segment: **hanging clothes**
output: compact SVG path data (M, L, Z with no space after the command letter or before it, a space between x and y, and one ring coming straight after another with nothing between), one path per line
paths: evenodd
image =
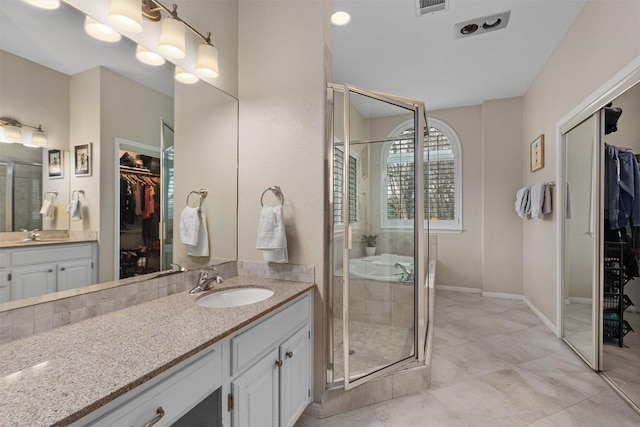
M607 214L610 224L611 229L617 229L626 227L630 220L632 226L640 226L640 171L637 160L632 152L627 150L622 150L615 146L611 145L605 144L605 153L606 157L605 166L605 174L607 181Z

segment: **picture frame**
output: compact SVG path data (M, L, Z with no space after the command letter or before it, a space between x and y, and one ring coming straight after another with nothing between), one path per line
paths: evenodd
M48 179L59 179L64 178L64 156L62 151L58 149L50 149L47 156L48 160Z
M543 168L545 155L544 148L544 134L540 134L530 145L530 169L532 173Z
M92 152L92 143L86 143L88 144L74 145L74 154L75 176L91 176Z

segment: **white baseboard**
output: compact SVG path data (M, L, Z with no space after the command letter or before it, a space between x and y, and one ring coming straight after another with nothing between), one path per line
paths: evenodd
M482 297L486 297L503 299L523 301L523 295L504 293L486 292L482 292Z
M437 285L435 286L436 290L451 291L461 292L476 293L482 293L482 290L477 288L460 287L454 286Z
M541 312L524 296L523 295L522 299L529 308L538 316L545 326L547 326L554 334L554 335L558 336L558 330L556 326Z

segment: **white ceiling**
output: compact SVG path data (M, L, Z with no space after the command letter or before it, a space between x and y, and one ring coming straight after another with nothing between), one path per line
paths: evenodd
M523 96L583 6L586 0L450 0L448 10L417 17L416 0L333 0L333 10L346 10L352 15L351 22L345 26L332 28L333 77L334 83L351 84L362 88L424 101L427 110L431 110L479 104L486 100ZM453 27L457 23L509 10L511 14L508 26L504 29L466 38L455 38ZM384 114L373 111L373 115Z

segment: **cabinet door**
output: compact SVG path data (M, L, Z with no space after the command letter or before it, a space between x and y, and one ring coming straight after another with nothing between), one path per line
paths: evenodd
M293 426L306 407L310 402L310 377L311 369L309 356L310 346L310 336L308 327L304 326L280 346L280 353L283 363L281 369L281 398L280 402L281 414L281 425L286 427Z
M92 269L93 264L91 258L87 259L84 259L58 263L57 284L57 290L60 291L78 288L92 284L92 278L93 274Z
M12 299L21 299L56 292L56 264L44 264L35 266L19 267L12 269L11 290Z
M278 427L279 411L278 399L279 395L279 369L277 364L280 360L278 348L276 348L232 382L231 387L234 400L232 423L233 427L252 427L256 426L267 427Z
M11 296L10 283L8 279L9 277L9 270L4 268L0 268L0 303L7 302L11 300Z

